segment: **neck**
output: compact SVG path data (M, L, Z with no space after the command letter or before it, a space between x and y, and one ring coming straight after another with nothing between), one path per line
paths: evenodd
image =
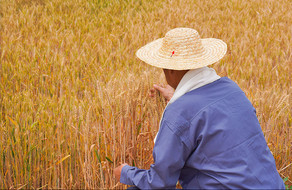
M167 82L172 88L176 89L181 80L188 71L189 70L173 70L163 69Z

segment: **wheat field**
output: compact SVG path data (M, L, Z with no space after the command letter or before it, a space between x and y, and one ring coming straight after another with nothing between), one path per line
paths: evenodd
M228 46L227 55L218 63L211 65L220 76L227 76L236 82L244 91L256 109L259 120L269 147L275 158L278 171L288 187L292 186L292 125L291 102L292 30L292 0L206 0L74 0L0 0L0 181L0 188L28 189L89 188L126 188L113 178L113 168L125 162L148 170L152 161L153 139L157 131L160 118L166 103L161 96L149 97L149 89L155 84L166 84L162 70L148 66L136 58L135 53L137 49L151 41L164 36L167 31L176 27L187 27L196 29L203 38L213 37L224 40Z

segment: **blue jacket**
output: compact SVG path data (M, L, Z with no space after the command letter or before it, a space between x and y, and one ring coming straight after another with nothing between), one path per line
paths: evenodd
M222 188L239 189L285 189L284 183L276 169L274 158L267 145L253 106L244 93L234 82L227 78L223 77L216 81L194 90L187 93L166 108L161 125L153 151L154 162L148 170L139 169L135 167L128 166L124 166L122 170L120 182L125 184L134 185L141 189L164 188L175 188L178 180L183 188L216 189Z

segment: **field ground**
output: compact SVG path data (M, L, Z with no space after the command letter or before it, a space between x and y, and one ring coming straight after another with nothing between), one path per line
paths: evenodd
M222 0L180 0L152 0L148 1L132 0L0 0L0 139L0 188L120 188L125 187L113 179L113 168L123 162L147 169L152 162L153 139L158 129L159 119L165 105L164 100L158 97L152 98L148 97L149 90L154 83L165 83L162 71L144 64L135 57L135 53L138 48L153 40L163 36L169 30L176 27L189 27L198 30L202 38L214 37L224 40L228 45L228 53L220 62L212 66L222 76L227 76L238 83L256 108L258 117L269 147L275 158L278 171L288 186L292 186L292 123L291 108L292 18L292 0L232 0L228 1Z

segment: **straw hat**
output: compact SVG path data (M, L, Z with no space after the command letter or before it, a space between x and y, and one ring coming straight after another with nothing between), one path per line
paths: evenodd
M176 70L186 70L200 68L205 66L210 65L218 61L226 54L227 48L226 43L219 39L211 38L201 39L197 31L193 29L189 28L176 28L167 32L164 38L158 39L146 45L139 49L136 53L137 57L143 61L153 66L161 68Z

